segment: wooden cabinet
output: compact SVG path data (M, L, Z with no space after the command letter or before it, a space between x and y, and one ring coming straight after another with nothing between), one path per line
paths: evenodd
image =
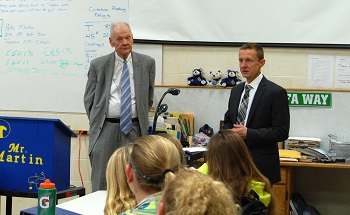
M281 180L280 182L273 185L273 192L275 196L276 200L276 208L277 210L276 215L288 215L289 213L289 206L290 196L293 191L294 184L292 174L293 176L293 168L285 167L281 167Z

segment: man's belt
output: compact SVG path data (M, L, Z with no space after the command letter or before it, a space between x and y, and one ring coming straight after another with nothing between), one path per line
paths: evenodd
M120 119L118 118L107 118L104 120L112 123L120 123ZM138 118L132 118L132 122L137 122L138 120Z

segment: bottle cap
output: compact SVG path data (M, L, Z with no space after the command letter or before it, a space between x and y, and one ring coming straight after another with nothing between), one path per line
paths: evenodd
M41 183L40 184L40 188L55 188L55 184L51 182L50 183L50 179L46 179L45 182Z

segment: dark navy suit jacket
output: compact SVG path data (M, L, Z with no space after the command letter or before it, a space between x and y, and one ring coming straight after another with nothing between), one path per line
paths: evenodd
M247 136L245 143L250 151L255 164L262 174L268 178L271 184L281 181L280 172L280 167L278 147L277 142L283 141L287 139L289 135L290 121L290 117L287 93L285 89L263 77L255 93L249 113L246 125L247 129ZM236 123L238 108L245 83L241 83L232 88L228 105L228 109L224 116L224 123L223 128L228 129L233 128L233 124Z

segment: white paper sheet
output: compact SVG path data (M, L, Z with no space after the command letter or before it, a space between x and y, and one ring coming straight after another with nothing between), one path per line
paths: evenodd
M207 151L207 148L203 147L190 147L186 148L183 148L184 151L187 151L192 153L193 152L198 152Z
M308 72L308 85L309 87L322 88L332 88L333 86L333 80L334 60L334 56L309 55Z
M335 67L336 78L335 87L338 88L350 88L350 56L336 56Z

